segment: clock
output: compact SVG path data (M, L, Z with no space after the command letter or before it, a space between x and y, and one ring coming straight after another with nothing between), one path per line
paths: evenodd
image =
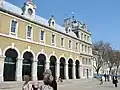
M30 7L28 10L29 15L32 15L33 11Z

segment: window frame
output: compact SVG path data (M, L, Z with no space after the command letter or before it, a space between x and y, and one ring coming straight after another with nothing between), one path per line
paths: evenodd
M72 49L72 40L69 39L68 41L68 47L69 47L69 49ZM70 42L71 42L71 45L70 45ZM71 47L70 47L71 46Z
M9 34L17 37L18 31L18 21L15 19L11 19L10 21L10 25ZM12 21L15 21L16 23L15 32L12 32Z
M26 39L31 40L33 40L33 29L32 25L27 25L26 28ZM28 33L28 27L31 27L31 36L29 38Z
M82 32L81 34L81 40L83 40L83 38L84 34Z
M56 36L53 32L51 38L51 44L54 46L56 46ZM54 34L54 44L52 41L52 37Z
M78 42L76 42L76 49L78 52Z
M45 43L45 30L41 29L40 32L40 41L43 43ZM42 41L41 39L41 34L42 30L44 32L43 39Z
M60 45L63 49L65 46L65 38L62 36L60 39ZM63 39L63 46L62 43L62 37Z

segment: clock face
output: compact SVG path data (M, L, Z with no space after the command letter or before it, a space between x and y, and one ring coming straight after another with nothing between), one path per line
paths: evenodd
M33 12L33 11L30 7L28 10L28 12L31 16Z

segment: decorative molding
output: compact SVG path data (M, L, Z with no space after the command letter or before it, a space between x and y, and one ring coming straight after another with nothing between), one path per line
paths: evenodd
M53 51L53 55L55 55L55 51Z
M12 43L12 49L14 49L15 45L16 44Z
M71 51L73 50L68 50L64 48L55 47L51 45L44 44L33 41L29 40L16 37L12 37L9 35L4 34L0 33L0 37L1 36L14 39L26 42L35 44L48 47L57 49L65 51L70 52L77 54L81 54L79 52Z
M11 48L16 50L16 51L18 54L18 58L20 58L20 52L16 47L8 46L5 48L4 47L3 53L3 57L5 57L5 54L7 50Z
M28 48L29 52L31 49L31 47L29 45Z

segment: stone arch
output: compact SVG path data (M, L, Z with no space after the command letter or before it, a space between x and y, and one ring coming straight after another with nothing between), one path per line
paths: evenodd
M72 79L73 78L72 73L73 75L73 66L74 62L73 59L69 58L68 61L68 73L69 79Z
M65 79L65 63L66 61L64 57L60 57L59 61L60 59L60 77L63 79Z
M22 72L22 76L27 75L32 76L32 64L35 57L34 58L34 53L31 51L29 51L25 50L23 54L22 52L23 58L23 63Z
M57 55L50 55L49 59L50 61L50 69L52 72L52 74L55 78L56 76L56 64L58 60L56 56Z
M42 54L44 53L39 53L38 57L37 58L38 61L37 66L37 74L38 80L42 80L43 79L43 75L45 68L45 63L47 58L46 55Z
M37 60L39 55L42 54L44 54L47 60L47 54L43 52L39 52L38 54L37 52L36 59Z
M15 78L16 74L15 76L16 72L16 64L18 56L18 52L16 50L12 48L9 48L5 51L7 52L4 52L5 57L4 64L4 71L3 75L4 77L4 81L15 81Z
M76 72L76 79L79 79L80 78L79 73L80 73L79 69L80 65L80 62L77 58L75 62Z
M9 47L4 48L3 53L4 58L5 57L5 53L8 49L12 48L10 49L15 49L16 50L18 54L18 58L20 58L20 53L19 49L15 48L17 47L7 46Z
M24 53L27 52L31 52L33 56L33 60L36 60L35 55L35 53L31 50L27 49L23 51L21 55L21 58L23 58Z

